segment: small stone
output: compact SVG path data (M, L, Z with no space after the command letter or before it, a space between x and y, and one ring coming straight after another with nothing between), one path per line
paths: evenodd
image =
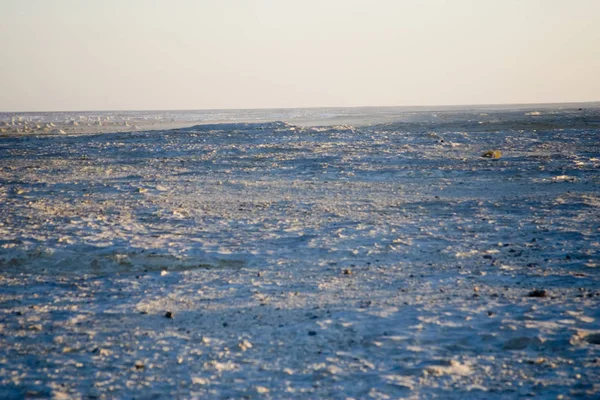
M167 311L165 314L165 317L169 319L172 319L173 317L173 313L171 311Z
M317 332L315 331L308 331L308 335L311 336L316 336Z
M140 369L144 369L145 366L143 362L138 360L138 361L135 362L135 369L140 370Z
M480 156L486 158L497 159L501 157L502 156L502 152L498 150L490 150L485 152Z
M537 289L530 292L529 291L528 297L533 297L542 298L547 297L547 291L542 289Z
M600 334L596 333L597 334L591 334L585 337L585 339L588 343L598 345L600 345Z
M527 360L527 363L530 364L543 364L546 360L544 358L540 357L534 360Z
M343 272L344 275L352 275L352 270L350 269L344 269Z

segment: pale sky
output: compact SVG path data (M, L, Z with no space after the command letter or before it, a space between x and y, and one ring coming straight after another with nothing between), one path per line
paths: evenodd
M600 0L209 0L0 0L0 111L122 110L350 106L390 106L598 101L600 97Z

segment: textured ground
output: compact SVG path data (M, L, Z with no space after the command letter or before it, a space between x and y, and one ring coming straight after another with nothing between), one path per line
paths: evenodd
M452 398L592 398L600 396L600 144L597 112L572 110L543 115L520 112L452 113L377 125L314 128L278 123L212 125L180 130L112 134L11 136L0 138L0 398L44 397L67 398ZM486 150L502 150L499 160L480 157Z

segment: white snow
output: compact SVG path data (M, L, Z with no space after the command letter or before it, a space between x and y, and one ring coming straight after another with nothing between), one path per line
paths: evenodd
M536 117L536 133L521 110L434 111L436 116L375 109L363 116L326 114L335 120L329 127L267 122L202 125L186 129L97 134L13 135L0 138L0 397L109 398L437 398L598 397L600 393L600 281L597 268L600 249L600 149L597 110L584 116L568 110ZM39 122L64 126L67 121L100 121L107 125L160 120L142 113L125 117L67 114L43 116ZM502 150L502 159L482 159L479 154L490 148ZM546 289L545 296L531 297L533 289ZM276 119L280 110L260 117Z

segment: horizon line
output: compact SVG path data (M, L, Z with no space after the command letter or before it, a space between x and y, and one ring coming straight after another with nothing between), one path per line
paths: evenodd
M0 114L23 113L23 114L34 113L85 113L128 112L162 112L183 111L187 112L198 111L238 111L271 110L317 109L350 109L373 108L449 108L486 107L511 106L520 107L535 106L542 107L566 105L583 105L588 104L600 107L600 100L595 100L591 101L542 102L540 103L535 102L511 103L487 103L465 104L447 104L425 105L388 105L384 106L376 105L346 106L310 106L306 107L302 106L294 107L262 107L222 108L180 108L118 109L93 109L71 110L42 110L20 111L0 111Z

